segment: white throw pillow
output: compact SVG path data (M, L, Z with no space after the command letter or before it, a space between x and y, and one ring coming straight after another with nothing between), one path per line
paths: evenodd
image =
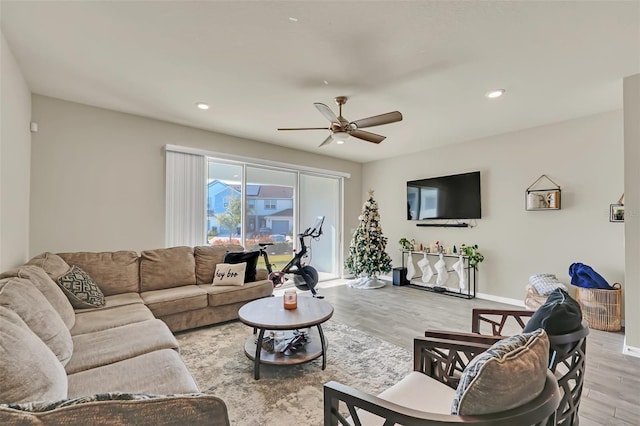
M241 263L233 264L223 263L217 264L214 274L212 285L215 286L227 286L231 285L240 286L244 285L245 272L247 263L243 262Z

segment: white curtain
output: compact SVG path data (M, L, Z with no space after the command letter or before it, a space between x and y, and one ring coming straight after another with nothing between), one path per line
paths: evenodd
M166 247L181 246L194 246L206 244L206 186L207 182L206 167L206 156L166 150L166 210L165 241Z

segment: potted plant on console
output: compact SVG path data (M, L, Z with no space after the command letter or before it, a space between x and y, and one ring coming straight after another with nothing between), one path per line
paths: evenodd
M477 265L484 260L484 256L478 249L478 245L476 244L467 246L463 243L460 248L460 253L469 259L469 266L470 266L477 270Z

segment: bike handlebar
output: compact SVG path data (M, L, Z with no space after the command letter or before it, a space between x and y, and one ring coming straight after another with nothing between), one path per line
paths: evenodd
M324 220L325 216L321 216L317 217L313 227L310 227L306 229L303 233L299 234L298 233L298 237L304 238L305 237L310 236L313 238L317 238L322 235L322 227Z

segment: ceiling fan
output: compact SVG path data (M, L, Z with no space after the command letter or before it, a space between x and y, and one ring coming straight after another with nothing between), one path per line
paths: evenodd
M366 131L360 129L364 128L371 127L397 122L402 120L402 114L396 111L374 116L350 122L342 116L342 106L347 102L347 97L343 96L335 97L335 101L339 106L339 115L337 116L329 107L322 103L314 103L314 105L324 117L328 119L331 123L329 127L289 128L277 128L282 131L295 130L330 130L331 134L319 145L321 147L335 141L339 144L343 143L350 136L370 142L378 144L387 137Z

